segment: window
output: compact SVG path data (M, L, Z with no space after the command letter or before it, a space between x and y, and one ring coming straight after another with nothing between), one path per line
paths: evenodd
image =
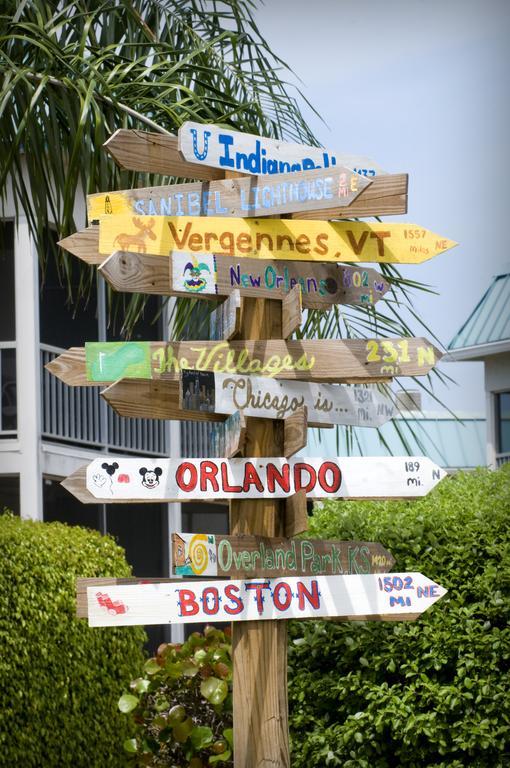
M510 391L496 394L496 416L497 454L510 453Z
M9 510L19 516L20 512L20 499L19 476L15 475L0 475L0 514L2 514L5 509Z

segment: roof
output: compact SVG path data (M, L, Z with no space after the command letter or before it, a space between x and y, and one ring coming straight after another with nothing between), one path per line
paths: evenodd
M299 453L303 456L426 456L440 466L448 470L469 469L487 465L486 452L486 418L479 414L464 415L456 414L463 420L458 420L446 412L440 414L434 413L415 414L399 417L383 425L379 430L372 428L351 428L352 442L348 445L348 430L343 427L339 427L339 443L337 447L337 431L332 429L324 429L320 431L316 429L309 430L308 446Z
M510 273L504 273L496 276L483 296L448 346L451 351L450 359L473 359L510 350ZM459 354L456 350L463 350Z

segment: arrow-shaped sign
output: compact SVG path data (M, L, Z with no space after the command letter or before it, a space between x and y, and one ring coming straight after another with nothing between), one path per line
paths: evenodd
M414 620L445 594L447 590L419 573L403 573L301 577L248 580L183 581L178 584L168 582L113 586L101 589L94 585L87 588L89 626L118 626L229 621L242 621L280 619L314 619L325 617L347 620L383 619Z
M133 458L103 456L87 464L85 488L92 500L99 500L103 503L130 501L180 502L215 499L282 499L305 489L308 498L409 498L425 495L447 474L426 457L389 457L381 458L353 457L324 459L320 458L282 458L195 459ZM79 471L62 482L72 494L84 499L83 474Z
M126 213L134 215L207 216L235 217L276 215L296 212L331 209L331 219L345 210L372 181L342 166L327 170L320 169L294 174L287 174L277 177L250 177L208 182L200 182L115 191L87 196L87 209L89 222L99 219L101 215ZM384 183L385 179L394 177L380 177L383 182L381 190L388 189L390 185Z
M285 418L303 406L307 408L309 422L316 424L338 424L354 426L379 427L397 414L398 410L390 399L373 387L357 387L276 380L268 377L236 375L197 371L181 371L180 404L184 411L196 411L230 415L239 409L247 416L277 419Z
M272 340L219 342L213 341L166 342L88 342L85 348L70 348L45 366L48 370L66 383L75 386L107 384L123 378L146 379L172 379L184 369L235 374L258 374L273 378L320 382L345 383L362 383L388 379L393 376L426 375L443 355L423 337L359 340L354 339L287 341Z
M277 219L227 219L215 217L142 217L122 214L118 216L101 216L100 221L99 252L106 256L118 250L167 255L176 252L194 253L197 257L213 252L220 256L327 262L370 262L412 264L421 263L458 244L415 224L370 223L345 221L338 222Z
M178 132L178 145L180 153L186 161L227 171L232 171L248 174L273 176L290 173L300 173L314 168L329 169L333 167L343 165L364 176L371 178L379 174L386 173L375 163L367 157L347 154L333 154L320 148L268 138L226 129L210 124L205 125L189 121L181 126Z
M371 542L273 538L247 535L235 536L194 533L172 533L172 573L182 576L223 577L228 576L240 578L271 578L276 577L380 573L389 571L395 562L393 556L378 543Z

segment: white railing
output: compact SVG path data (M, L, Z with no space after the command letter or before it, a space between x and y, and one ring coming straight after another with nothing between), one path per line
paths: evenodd
M75 443L86 446L148 454L163 455L167 453L166 426L164 421L126 418L118 416L101 398L98 387L73 387L65 384L47 371L43 366L64 350L41 343L41 358L42 436L49 439Z
M510 453L506 453L497 454L496 457L496 467L498 468L504 465L505 464L510 462Z
M17 403L16 380L16 341L4 341L0 343L0 437L14 437L17 433Z

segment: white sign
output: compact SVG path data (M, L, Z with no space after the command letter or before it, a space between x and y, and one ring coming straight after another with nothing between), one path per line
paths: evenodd
M426 457L399 457L369 458L365 457L303 458L242 458L226 459L210 458L196 459L132 458L104 456L90 463L86 469L86 487L94 497L106 501L124 500L131 501L191 501L214 498L224 499L235 498L245 499L286 498L302 490L311 498L396 498L424 496L447 474Z
M170 287L172 291L188 293L191 295L204 294L217 294L217 274L216 259L213 254L202 254L198 256L190 253L174 253L172 256L172 279Z
M214 125L202 124L189 121L182 125L178 132L178 144L181 155L187 161L221 169L255 175L270 175L290 173L342 165L361 175L371 178L387 172L367 157L348 154L333 154L321 148L287 142L221 128Z
M391 401L374 387L346 386L330 384L319 384L296 381L283 381L260 376L235 375L197 371L181 371L181 405L184 410L203 411L221 414L231 414L240 409L247 416L277 419L282 419L294 413L301 407L306 406L309 424L338 424L355 426L378 427L397 415L397 410Z
M90 626L116 626L231 621L290 619L317 619L323 617L335 617L347 620L386 617L406 619L413 618L422 613L446 593L445 589L419 573L405 573L303 577L290 577L267 579L166 582L102 587L92 586L87 588L88 616Z

